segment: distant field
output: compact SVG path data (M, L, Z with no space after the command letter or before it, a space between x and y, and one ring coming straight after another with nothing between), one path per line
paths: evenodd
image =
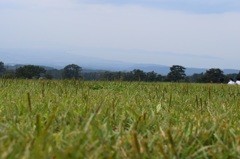
M198 84L176 83L155 83L133 82L93 82L69 81L12 80L0 80L0 159L11 158L32 158L37 159L48 158L53 159L64 158L170 158L240 158L240 87L220 84Z

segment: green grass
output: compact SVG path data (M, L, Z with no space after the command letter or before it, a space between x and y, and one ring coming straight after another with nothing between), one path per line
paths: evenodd
M0 85L0 158L22 158L26 159L31 158L109 158L196 158L240 158L240 87L218 84L197 84L175 83L155 83L133 82L92 82L74 81L6 80L1 79Z

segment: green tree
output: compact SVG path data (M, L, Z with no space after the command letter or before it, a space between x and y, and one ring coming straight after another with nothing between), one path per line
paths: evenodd
M133 75L133 80L136 81L144 81L146 79L146 75L145 72L139 69L135 69L131 72Z
M186 76L185 71L185 67L178 65L172 65L174 66L170 67L170 71L167 76L167 80L170 81L178 82L179 81L184 80Z
M66 66L65 66L63 70L63 78L66 79L74 79L72 78L76 79L79 79L81 77L80 73L81 75L82 68L79 66L75 64L71 64Z
M240 70L239 73L236 75L236 79L240 79Z
M222 70L218 68L212 68L208 70L207 70L205 74L202 76L201 81L202 82L209 83L207 82L215 83L219 83L224 81L225 76Z
M62 70L54 69L51 69L47 70L44 77L48 79L61 79L62 77Z
M133 72L132 71L130 72L124 72L123 75L123 80L126 81L133 81L134 79Z
M146 75L147 76L146 81L151 82L157 81L158 79L158 74L153 71L151 72L147 72Z
M4 63L0 61L0 77L3 75L6 70L5 66L4 68Z
M1 76L4 78L9 79L13 79L17 76L15 76L15 71L13 70L9 70L5 71L5 73Z
M201 78L203 77L204 73L199 73L201 74L195 73L193 75L189 76L189 82L201 82Z
M40 74L43 74L47 71L43 68L38 66L30 65L25 65L25 66L17 68L16 71L15 75L16 75L17 78L25 78L29 79L38 78L42 75Z
M114 72L111 72L107 71L103 73L102 74L103 78L102 76L103 80L112 81L114 80Z

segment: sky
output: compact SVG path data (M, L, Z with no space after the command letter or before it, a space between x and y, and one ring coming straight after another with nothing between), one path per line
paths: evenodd
M240 26L240 0L0 0L0 49L27 49L40 50L38 49L60 50L66 54L76 54L105 59L110 60L115 60L128 62L167 65L169 66L177 64L187 67L210 68L225 68L240 69Z

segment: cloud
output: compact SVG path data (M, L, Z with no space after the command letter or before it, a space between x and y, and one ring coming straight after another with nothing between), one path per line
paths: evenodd
M8 2L0 0L0 5L4 3L10 5L15 5L15 8L8 7L8 9L0 9L0 19L1 23L0 30L0 48L60 48L64 50L73 50L82 54L82 48L108 48L130 50L142 50L146 52L170 52L177 54L189 54L198 56L205 55L231 60L230 56L235 59L240 58L239 52L240 48L239 44L240 38L240 12L227 12L219 14L193 14L179 10L153 8L135 4L119 5L112 4L106 1L106 4L86 3L82 1L66 0L45 0L41 1L25 0L9 0ZM205 0L201 2L210 5L215 5L214 3L227 2L223 0L219 2L215 1L208 2ZM130 53L131 57L138 56L136 51ZM185 0L186 4L193 2ZM112 57L118 53L112 52ZM100 54L97 50L94 54ZM143 61L147 57L142 57ZM148 2L142 0L141 2Z
M1 35L6 39L2 39L2 43L11 46L13 42L16 45L21 45L26 47L30 44L32 46L51 45L56 47L63 46L71 48L84 47L105 47L131 49L140 49L154 51L193 52L200 54L205 52L217 55L222 55L229 51L239 50L239 46L237 42L240 36L240 22L236 19L240 19L240 13L213 14L209 15L187 14L183 12L152 9L135 6L124 6L100 5L80 5L77 9L57 10L31 11L33 10L8 11L0 15L2 23Z
M80 5L88 4L93 5L105 5L126 6L133 5L142 7L157 8L155 9L173 10L186 12L193 13L215 13L236 12L240 12L240 1L238 0L113 0L58 0L40 0L42 1L34 0L0 0L0 8L8 7L10 8L15 7L21 7L25 9L35 9L58 8L75 8Z
M13 6L15 10L17 8L20 9L28 10L35 9L58 9L71 8L77 5L73 0L0 0L0 5L4 6L8 6L5 8L10 8L10 10ZM3 6L2 8L4 8Z
M194 13L219 13L240 11L240 1L238 0L114 0L116 1L108 0L81 0L79 1L83 3L94 4L102 4L123 5L135 5L154 8L169 10L175 10Z

